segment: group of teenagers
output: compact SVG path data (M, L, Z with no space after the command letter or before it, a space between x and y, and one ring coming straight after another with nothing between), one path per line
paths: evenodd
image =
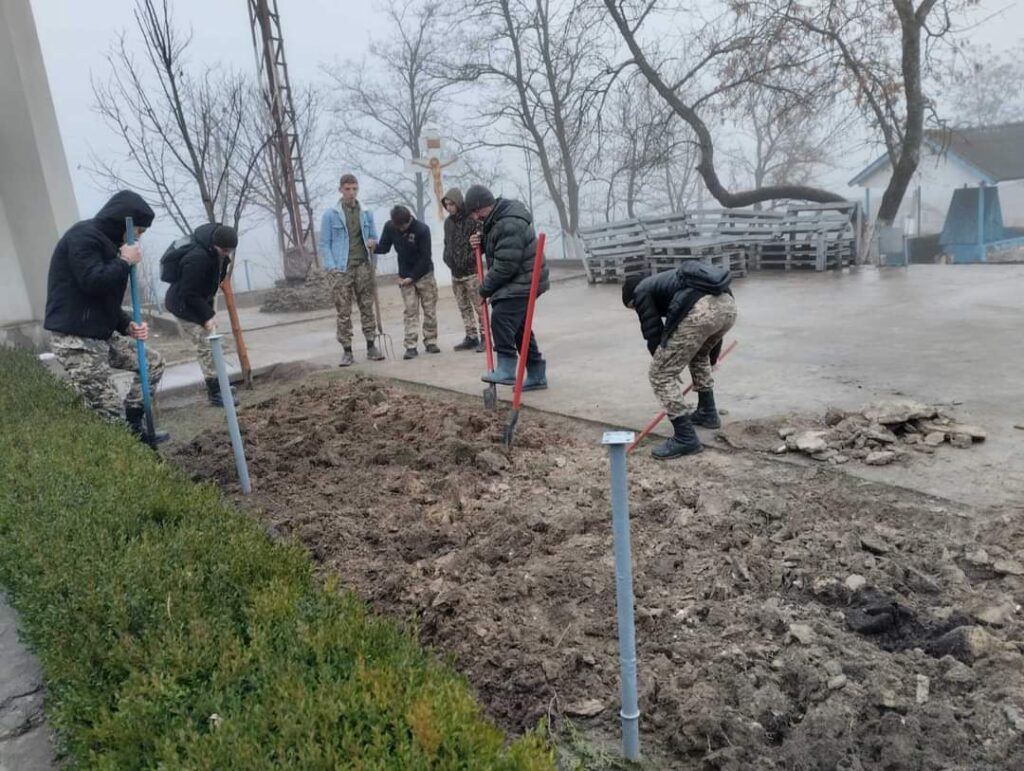
M167 437L146 433L134 340L148 340L148 324L135 324L122 306L131 268L141 262L142 252L135 242L153 222L155 212L135 191L122 191L114 195L93 218L76 223L60 238L51 257L44 327L50 332L51 350L88 406L110 421L122 421L151 447ZM636 312L652 359L648 372L650 384L673 425L674 433L651 452L658 459L697 454L703 449L694 426L717 428L720 424L713 393L712 367L737 314L728 268L686 262L677 269L648 276L629 276L622 286L622 304ZM538 243L531 212L521 202L494 196L484 185L472 185L463 196L458 188L449 189L442 202L448 214L444 224L444 261L452 273L454 293L464 325L465 338L453 347L458 351L484 351L483 314L488 304L495 366L482 375L484 382L513 385L523 338ZM338 203L322 214L319 243L322 266L328 273L337 314L336 337L342 348L341 367L354 365L352 305L358 306L368 361L385 358L374 342L379 325L374 313L376 281L375 256L397 252L398 281L404 304L405 360L417 357L420 331L425 352L438 354L437 297L429 226L415 218L406 206L395 206L379 235L371 212L359 205L357 179L348 173L340 178ZM238 395L220 393L209 338L216 330L216 294L228 273L239 238L233 227L211 222L172 244L161 260L161 278L170 284L163 302L194 342L211 404L221 406ZM531 330L526 352L524 390L547 389L547 366ZM689 366L699 405L692 413L684 404L678 376ZM159 352L146 345L147 368L154 392L165 367ZM125 397L121 396L112 377L117 369L137 373ZM537 296L549 289L548 267L541 255ZM126 217L134 221L134 239L126 231ZM486 267L479 279L476 249Z

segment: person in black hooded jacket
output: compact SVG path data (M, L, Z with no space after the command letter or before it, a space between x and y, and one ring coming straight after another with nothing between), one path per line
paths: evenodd
M736 320L736 305L730 289L731 277L729 269L686 261L678 269L666 271L648 277L630 276L623 284L622 297L624 305L635 310L639 318L643 337L653 358L649 370L650 383L674 427L674 435L652 451L654 458L665 459L702 452L702 446L692 426L715 428L721 426L713 395L712 365L720 350L723 338ZM684 404L678 378L685 367L690 369L694 387L698 394L698 409L691 415Z
M152 224L154 212L138 193L123 190L112 196L94 218L77 222L58 241L50 261L44 328L51 333L51 350L67 373L70 383L90 408L111 421L126 421L135 433L152 445L166 436L144 436L142 396L139 378L135 377L126 398L122 399L112 379L114 369L138 372L135 340L148 339L148 324L135 325L122 307L131 267L141 262L142 254L139 245L126 245L126 217L133 217L136 238ZM154 394L165 367L162 358L151 346L145 346L149 378Z
M234 249L238 246L238 236L234 228L217 223L208 223L197 228L192 235L192 247L179 259L175 281L171 282L165 297L165 307L180 320L184 332L192 339L196 347L198 360L206 385L210 402L214 406L224 406L213 358L212 349L208 337L216 331L215 297L218 289L227 276ZM237 397L232 392L232 398L238 403Z
M472 218L483 223L481 232L470 237L471 246L481 245L486 257L487 272L479 290L479 296L490 299L492 310L491 321L492 343L497 356L496 368L482 377L485 382L514 386L519 352L525 330L525 321L536 253L537 239L531 214L525 205L518 201L494 197L483 185L473 185L466 191L465 208ZM535 335L531 329L526 362L526 375L522 390L547 389L546 363L539 349ZM549 289L547 262L542 254L538 284L538 297Z

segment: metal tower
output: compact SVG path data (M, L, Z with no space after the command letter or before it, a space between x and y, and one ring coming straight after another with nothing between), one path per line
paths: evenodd
M259 74L263 84L263 95L267 106L271 134L269 148L271 153L274 184L281 198L286 215L283 231L285 250L285 272L288 279L289 252L300 251L308 256L300 262L307 263L310 257L318 264L313 216L302 158L295 110L288 75L278 9L277 0L247 0L253 40Z

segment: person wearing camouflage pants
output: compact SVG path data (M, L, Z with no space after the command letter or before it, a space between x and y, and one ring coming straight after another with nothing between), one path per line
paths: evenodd
M698 394L712 391L714 384L710 354L721 342L724 336L733 325L737 316L735 301L731 295L723 293L717 296L708 295L698 300L681 324L656 351L649 368L649 381L655 394L669 418L674 418L689 412L683 401L679 378L684 368L689 368L694 389Z
M651 453L656 459L668 459L701 452L703 448L693 426L717 428L720 424L713 393L712 363L717 359L725 333L734 325L737 314L736 305L730 289L731 275L727 268L688 261L678 268L647 277L631 276L624 283L622 293L623 304L636 311L652 359L648 374L651 387L673 425L674 434ZM694 388L698 393L698 409L691 414L684 403L679 381L680 374L686 367L690 368Z
M453 187L445 195L442 204L449 214L444 223L444 247L443 260L452 273L452 287L465 329L465 338L453 348L457 351L474 350L481 353L484 347L482 309L474 250L469 242L469 237L479 229L479 224L465 211L464 198L459 187Z
M417 357L418 329L421 305L423 312L422 332L425 351L432 354L441 353L437 343L437 287L433 272L430 229L426 224L415 219L407 207L397 205L391 210L389 222L384 225L380 240L376 247L376 254L387 254L393 247L397 253L399 284L404 304L405 348L404 359L408 360Z
M73 388L85 401L87 406L105 419L114 422L124 421L126 413L140 413L143 405L135 340L115 333L107 341L56 333L51 335L51 351L64 369ZM146 357L151 391L155 393L164 371L164 358L151 346L146 346ZM114 369L136 373L126 397L122 397L113 381Z
M337 312L336 337L344 349L339 366L346 367L354 364L352 313L353 298L357 301L363 335L366 341L368 361L384 360L384 354L376 347L377 323L374 310L375 274L372 254L377 242L377 234L372 212L362 209L357 197L359 188L358 179L352 174L343 174L339 183L340 200L336 206L326 210L322 216L320 232L320 255L324 269L330 274L332 297Z
M135 240L150 226L154 218L154 211L136 192L125 190L114 194L93 218L76 223L59 240L52 255L49 267L44 327L51 335L51 348L57 360L63 367L74 390L82 396L87 405L106 420L127 423L132 432L152 448L169 437L163 432L150 433L145 426L140 379L134 379L126 399L122 398L112 379L115 370L138 372L136 341L148 340L148 324L136 324L122 306L132 267L141 263L142 253L138 244L128 244L128 218L132 219ZM163 374L163 357L146 345L146 363L153 394Z
M422 306L422 334L425 347L436 346L438 330L436 307L438 299L437 285L432 272L416 281L409 280L399 285L404 305L404 348L415 350L418 342L418 328L420 317L420 310Z

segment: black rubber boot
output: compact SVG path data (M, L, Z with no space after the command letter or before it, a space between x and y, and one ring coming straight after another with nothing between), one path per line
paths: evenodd
M169 432L157 430L155 435L151 436L146 433L144 417L144 408L141 406L126 406L125 411L126 421L133 434L151 448L155 449L156 446L170 439Z
M704 450L694 429L689 415L683 415L671 420L674 430L674 435L666 440L652 451L652 456L657 459L662 460L697 454Z
M517 357L497 354L497 364L494 371L488 373L480 378L484 382L505 385L515 385L517 362Z
M467 335L463 341L453 347L454 351L467 351L476 349L479 344L478 339Z
M527 362L526 371L526 376L523 385L523 391L543 390L548 387L546 375L546 360L538 360L533 362Z
M698 392L698 409L691 414L691 422L696 426L713 429L721 428L721 422L716 407L713 391L707 390Z
M214 378L205 379L206 387L208 392L209 402L212 406L219 407L223 407L224 403L218 379ZM232 386L231 391L231 396L235 407L239 406L240 402L235 390Z

